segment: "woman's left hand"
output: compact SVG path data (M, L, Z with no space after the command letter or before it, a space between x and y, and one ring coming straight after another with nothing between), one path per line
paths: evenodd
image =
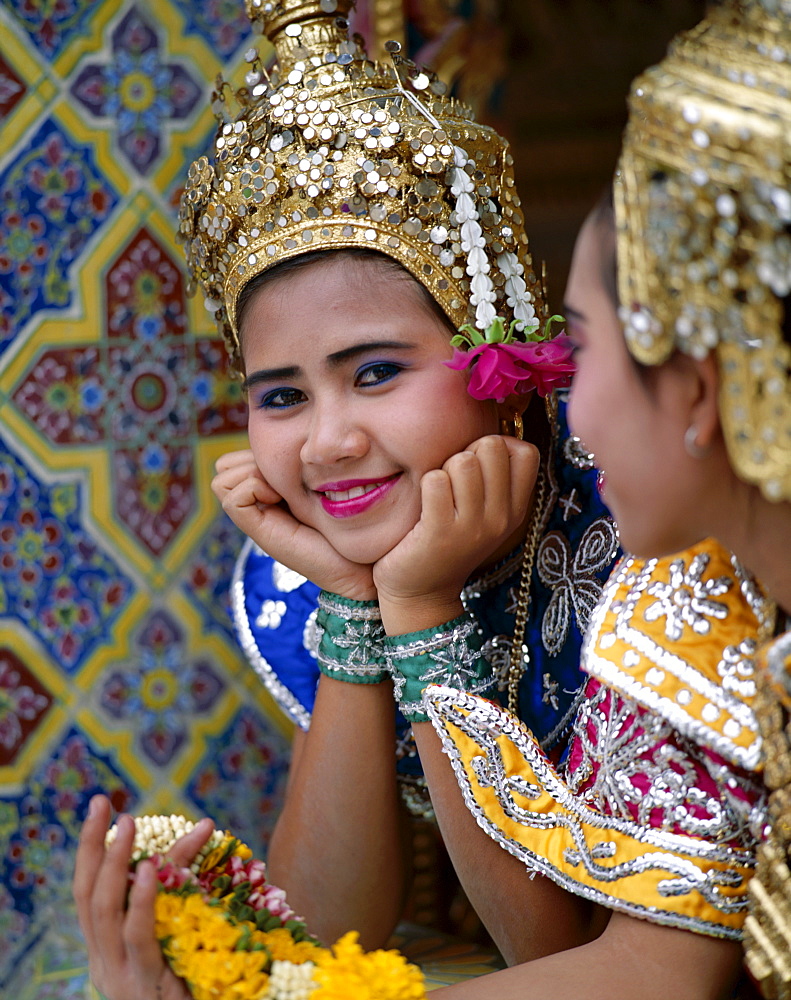
M135 883L128 893L130 856L135 832L134 821L128 816L119 817L117 837L109 848L105 848L105 838L111 811L109 801L103 796L95 796L81 833L74 874L73 887L79 921L87 946L91 982L110 1000L189 1000L190 994L186 984L174 975L165 963L161 948L155 936L154 902L159 887L153 862L142 862L138 867ZM213 824L204 819L172 847L168 857L177 865L188 866L211 835Z
M424 474L421 485L422 510L420 520L401 542L374 565L374 579L387 632L411 631L439 624L458 613L459 594L470 574L494 554L525 521L539 466L539 452L533 444L491 434L474 442L464 451L450 457L441 468ZM450 614L422 625L421 620L441 615L445 610ZM406 627L397 627L402 620Z

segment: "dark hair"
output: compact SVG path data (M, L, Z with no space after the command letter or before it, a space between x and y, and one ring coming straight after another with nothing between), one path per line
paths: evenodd
M348 247L350 248L316 250L282 261L255 277L242 288L237 300L237 329L241 332L243 321L251 300L260 289L290 276L308 267L343 260L370 261L381 267L383 272L409 279L415 287L425 308L441 321L448 330L450 336L455 335L457 331L444 311L423 284L395 259L379 251L362 247Z

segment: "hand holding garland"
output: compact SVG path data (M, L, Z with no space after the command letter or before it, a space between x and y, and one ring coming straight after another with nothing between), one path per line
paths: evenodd
M214 833L205 841L211 825L204 822L176 841L177 834L191 826L181 817L142 817L135 822L127 816L108 832L104 861L111 857L114 880L123 902L131 882L127 923L138 918L133 911L141 896L155 893L141 923L143 950L129 949L129 961L121 968L112 946L118 944L117 928L102 929L103 945L111 945L107 955L108 975L91 970L93 981L113 1000L129 997L170 1000L231 998L240 1000L335 1000L340 996L365 1000L425 1000L422 973L393 951L365 954L357 943L357 935L349 932L330 949L311 938L303 921L292 912L283 892L268 880L264 863L251 858L250 850L229 834ZM82 906L91 851L96 852L107 821L107 799L95 798L84 835L74 887ZM187 862L201 840L203 844L188 868ZM91 921L82 921L87 936Z
M155 868L151 862L144 862L138 867L137 879L129 892L129 860L135 834L134 822L128 815L119 819L116 840L105 850L105 839L111 812L110 802L103 795L92 799L89 813L82 830L76 861L73 887L79 921L88 949L91 982L110 1000L189 1000L190 994L185 984L168 968L154 933L154 908L158 887ZM172 846L168 856L175 864L188 865L209 839L214 824L206 818Z

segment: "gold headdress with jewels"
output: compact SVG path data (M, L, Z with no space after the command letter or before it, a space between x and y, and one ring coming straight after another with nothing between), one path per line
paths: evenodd
M203 156L191 166L181 205L180 234L194 281L203 288L207 309L215 314L236 363L240 367L236 306L239 293L251 279L280 262L316 249L370 248L395 259L426 287L456 328L468 322L485 331L497 316L522 330L546 319L541 282L533 268L507 142L489 127L476 123L467 107L446 96L442 82L402 57L397 43L389 43L391 66L368 60L356 39L349 40L346 19L354 0L244 0L255 32L265 32L275 47L278 67L268 74L254 48L249 50L246 84L237 92L220 80L213 107L219 121L214 164Z
M727 0L694 29L677 37L663 62L635 80L630 97L630 115L615 192L621 313L630 350L638 361L651 365L661 363L676 348L697 358L716 350L721 372L720 413L733 466L742 479L758 485L769 500L791 500L791 344L784 337L784 300L791 291L791 2L787 0Z

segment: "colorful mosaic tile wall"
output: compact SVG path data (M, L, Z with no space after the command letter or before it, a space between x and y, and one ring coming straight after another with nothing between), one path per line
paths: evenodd
M224 354L199 304L186 298L182 256L174 240L176 205L187 163L205 149L214 130L207 99L216 72L242 66L249 28L240 0L6 0L0 8L0 713L0 997L18 1000L90 997L83 948L73 915L69 884L79 828L91 794L103 789L119 809L210 814L263 852L283 787L289 733L239 655L227 613L227 588L240 537L218 509L208 487L215 457L240 443L246 413L237 387L228 379Z

